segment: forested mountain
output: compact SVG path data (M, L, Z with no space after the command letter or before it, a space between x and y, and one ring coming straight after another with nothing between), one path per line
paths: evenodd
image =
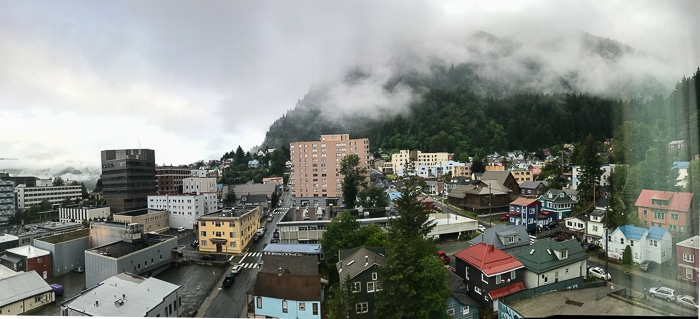
M514 149L531 150L580 141L590 134L597 140L612 138L615 131L625 120L649 124L662 120L687 123L698 107L678 106L680 83L669 97L669 90L647 71L623 69L619 62L632 60L658 63L656 59L618 42L581 33L575 41L550 40L533 46L481 32L464 41L468 57L450 62L434 57L420 57L408 50L385 68L358 67L348 72L340 83L326 83L313 88L295 107L271 125L262 147L267 148L287 147L290 141L318 139L321 134L348 133L354 138L369 137L372 149L419 149L425 152L455 152L458 159ZM690 134L690 125L670 125L664 139L682 139Z

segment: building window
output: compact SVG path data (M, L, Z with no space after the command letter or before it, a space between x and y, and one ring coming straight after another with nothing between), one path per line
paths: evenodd
M42 259L43 260L40 256L38 259L37 257L37 263L42 263Z
M362 302L364 303L357 303L356 306L356 313L367 313L368 311L368 303L366 302Z
M643 216L646 217L647 217L648 213L647 215L647 210L643 210Z
M288 313L288 304L287 300L283 300L282 303L282 312L284 313Z
M488 283L488 277L483 273L481 273L481 279L484 283Z
M649 240L649 245L655 247L659 246L658 245L658 242L655 240Z
M691 279L692 281L693 277L693 270L688 268L686 268L686 272L685 276L687 279Z
M662 251L661 253L661 257L664 258L666 257L666 251Z
M201 237L206 237L206 231L201 231Z
M383 290L383 286L382 281L376 281L376 286L375 290L378 291L379 291Z
M500 284L502 280L501 275L497 275L495 281L496 279L496 284Z
M654 217L655 219L664 220L665 218L665 212L658 211L654 211Z
M300 302L299 305L299 311L305 311L305 304L304 302Z
M371 276L372 276L372 280L377 280L377 273L375 272L373 272Z
M474 287L474 292L475 292L481 295L481 289L479 287L475 286Z
M679 215L676 213L671 213L670 216L671 220L677 220L679 219Z
M373 292L375 291L375 287L374 282L370 282L372 281L368 282L367 283L367 292Z
M511 279L515 279L516 277L516 271L514 270L513 269L510 273L511 276L510 277Z
M689 253L684 252L683 255L683 261L692 263L693 261L694 263L694 255Z
M313 315L318 315L318 303L312 303L312 307Z
M462 310L462 314L464 315L469 314L470 308L469 310L469 306L463 306Z
M455 311L454 308L449 308L451 309L447 309L447 313L449 316L453 316L455 315Z
M361 292L361 282L354 282L353 285L352 292L354 293Z

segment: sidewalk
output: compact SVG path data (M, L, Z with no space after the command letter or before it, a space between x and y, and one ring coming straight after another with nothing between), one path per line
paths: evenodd
M675 278L663 277L658 275L651 272L644 272L639 269L638 266L632 265L624 265L619 263L615 261L608 261L608 266L622 271L627 272L654 280L666 286L675 286L675 288L679 288L697 293L699 288L698 285L693 283L689 281L682 280L678 280L674 277ZM595 254L592 255L596 257L588 257L599 263L605 264L605 259L599 257Z

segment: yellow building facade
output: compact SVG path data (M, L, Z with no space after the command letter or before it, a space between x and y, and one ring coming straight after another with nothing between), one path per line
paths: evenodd
M528 170L524 169L526 170L512 170L510 171L519 185L526 181L534 181L534 177L532 173L532 171Z
M253 207L236 207L224 208L213 213L203 215L198 220L198 230L199 252L215 253L234 254L241 253L243 249L251 240L260 226L261 211L259 206Z

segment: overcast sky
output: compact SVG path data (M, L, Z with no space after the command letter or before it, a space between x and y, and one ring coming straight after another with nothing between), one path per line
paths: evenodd
M187 164L203 159L216 159L240 145L246 150L263 142L267 128L300 100L313 84L335 81L354 65L381 67L397 55L397 48L416 47L418 52L438 52L448 57L457 43L478 29L500 37L539 38L567 30L578 30L619 41L663 59L668 82L690 75L700 64L699 26L696 17L700 10L700 1L440 1L430 0L372 1L164 1L26 1L0 0L0 157L19 160L0 162L0 168L99 165L101 149L148 148L156 150L156 164Z

